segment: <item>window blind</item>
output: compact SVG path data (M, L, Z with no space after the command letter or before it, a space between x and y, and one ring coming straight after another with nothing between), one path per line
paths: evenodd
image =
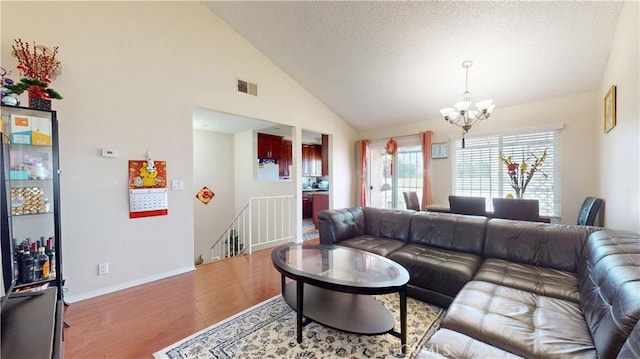
M543 164L532 178L526 189L524 199L538 199L540 206L540 215L560 216L560 190L557 166L559 150L559 130L545 131L515 134L502 134L478 137L469 137L465 139L465 149L462 148L460 139L455 141L454 194L464 196L477 196L487 198L487 209L493 211L491 198L498 197L502 198L515 192L511 186L506 166L500 159L500 155L511 156L514 162L520 163L524 160L529 166L547 150L547 156Z

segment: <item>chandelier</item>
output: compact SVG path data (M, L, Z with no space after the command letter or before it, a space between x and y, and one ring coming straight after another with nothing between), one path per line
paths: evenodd
M463 101L458 102L452 107L441 109L440 112L446 121L463 129L462 136L462 148L465 147L464 137L474 124L489 117L495 106L492 100L484 100L480 101L475 104L477 110L470 109L471 103L470 93L468 89L468 74L469 68L473 65L472 61L467 60L462 63L462 67L466 70L466 80L465 91L463 95Z

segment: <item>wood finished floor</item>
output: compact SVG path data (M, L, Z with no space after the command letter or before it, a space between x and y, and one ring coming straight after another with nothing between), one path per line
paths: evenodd
M280 274L274 269L270 257L271 249L265 249L252 254L198 266L195 271L79 302L73 303L65 309L64 319L71 326L65 329L65 358L151 358L153 353L190 335L245 309L274 296L280 294ZM317 243L317 239L304 242Z

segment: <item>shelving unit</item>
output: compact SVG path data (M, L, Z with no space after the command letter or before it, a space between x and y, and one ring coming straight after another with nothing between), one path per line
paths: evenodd
M62 357L63 296L62 255L60 220L60 195L58 141L58 125L55 111L43 111L22 107L2 106L0 114L2 135L2 149L0 153L0 164L3 169L4 177L1 182L7 198L1 198L2 204L8 210L2 212L2 223L7 225L9 230L1 232L11 240L14 248L27 239L32 243L42 239L42 246L50 239L55 251L55 259L49 266L55 269L55 275L26 281L24 276L14 289L20 293L11 297L2 312L2 356L11 357L33 357L29 353L50 353L36 357ZM39 339L30 338L31 345L17 345L18 338L14 335L16 331L23 333L33 332ZM41 290L44 294L24 298L32 287Z

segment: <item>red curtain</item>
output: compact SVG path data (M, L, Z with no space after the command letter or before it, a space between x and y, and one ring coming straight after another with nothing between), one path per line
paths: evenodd
M423 166L423 194L421 204L421 208L423 211L426 210L426 206L433 203L432 191L431 186L431 153L432 137L433 131L425 131L419 133L422 148Z
M369 140L360 140L356 142L356 152L358 169L359 191L357 201L357 205L365 207L367 204L366 196L367 192L367 187L366 178L368 158L369 148Z

